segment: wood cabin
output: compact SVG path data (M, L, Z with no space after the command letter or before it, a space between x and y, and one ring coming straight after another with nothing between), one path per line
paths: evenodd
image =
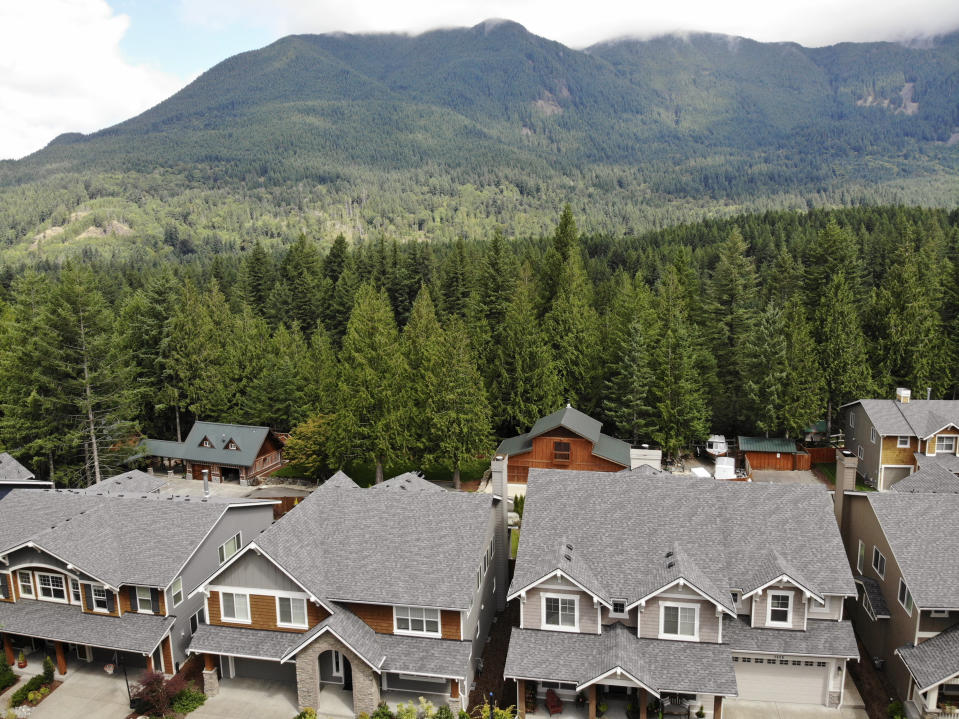
M806 470L811 469L811 457L807 451L799 449L795 441L787 438L775 437L751 437L739 436L738 441L738 449L740 464L748 473L754 470L776 470L783 471Z
M267 427L196 421L184 442L144 439L143 444L155 467L171 469L175 465L182 465L185 474L197 480L202 480L204 470L209 471L209 479L214 482L233 481L243 485L256 483L256 478L267 475L283 465L283 439Z

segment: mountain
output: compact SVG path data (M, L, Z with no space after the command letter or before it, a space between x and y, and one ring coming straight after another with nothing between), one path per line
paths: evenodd
M852 203L874 200L950 204L959 187L959 35L944 36L920 47L888 43L843 44L821 49L705 34L647 40L619 39L579 50L539 37L510 21L488 21L474 27L405 35L297 35L223 61L161 104L121 124L87 136L70 132L24 160L0 163L0 246L35 249L38 234L59 226L72 242L78 208L120 207L106 218L132 228L125 243L172 221L205 237L202 211L192 225L178 221L168 207L207 192L213 205L262 203L279 223L276 234L306 228L320 232L343 231L360 238L378 230L405 237L451 237L466 231L486 233L498 222L514 233L535 233L553 222L560 204L569 200L590 229L614 233L631 232L693 216L745 209ZM140 218L136 210L155 200L162 205Z

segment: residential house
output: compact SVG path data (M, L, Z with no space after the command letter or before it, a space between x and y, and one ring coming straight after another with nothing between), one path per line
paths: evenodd
M202 480L204 471L208 472L209 480L215 482L225 481L237 482L242 485L256 484L256 478L266 475L282 466L283 438L266 427L197 421L183 442L149 439L143 441L144 450L159 467L183 463L185 473L197 480Z
M602 423L567 405L566 407L538 420L528 433L503 440L496 451L496 456L506 462L509 496L524 493L528 471L533 468L543 468L616 472L645 464L659 469L661 458L661 450L645 448L633 448L626 442L602 433Z
M910 389L898 388L895 399L860 399L840 407L846 446L858 457L858 471L866 483L880 490L887 490L922 466L929 464L939 464L959 474L959 400L912 400Z
M124 497L55 490L17 490L11 492L0 503L0 626L7 663L12 663L16 652L56 655L59 672L66 673L68 658L88 662L121 663L130 668L146 668L173 674L185 659L190 636L203 619L203 599L189 597L199 582L272 522L272 501L234 500L222 501L151 496Z
M859 587L859 597L852 618L870 658L879 664L900 700L904 702L910 717L935 717L948 705L959 706L959 563L959 495L955 486L959 480L932 476L922 470L896 484L891 492L854 492L855 456L849 453L846 475L837 473L841 483L835 496L849 561Z
M647 703L658 698L673 711L694 713L701 705L708 716L720 719L726 697L838 707L842 705L847 661L859 657L851 623L843 619L843 600L856 592L826 491L810 485L734 483L650 472L610 473L530 470L517 562L507 598L519 602L520 628L512 631L504 675L517 681L520 716L539 706L550 689L564 702L584 693L593 719L599 702L609 704L608 716L620 716L628 702L645 718Z
M419 695L463 709L497 605L495 593L506 599L505 503L489 495L446 491L412 474L363 490L341 472L331 478L203 582L195 592L206 599L208 623L193 636L189 652L204 656L206 690L212 693L239 676L285 681L296 688L300 706L315 708L321 716L334 710L372 713L381 699L400 697L416 700Z
M13 490L18 488L31 489L52 489L54 485L51 481L37 480L33 473L6 452L0 452L0 499Z

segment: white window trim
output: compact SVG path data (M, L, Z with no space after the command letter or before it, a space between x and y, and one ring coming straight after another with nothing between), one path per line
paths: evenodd
M940 618L949 616L949 610L930 610L930 617L936 617Z
M859 460L863 460L864 456L864 453L863 446L859 444L857 452L857 456Z
M252 624L252 618L250 609L249 594L238 592L219 592L220 612L220 617L223 622L239 624ZM228 618L225 614L224 607L224 594L231 594L234 598L234 610L236 607L236 597L245 597L247 619Z
M897 436L897 448L909 448L911 444L911 436L905 436L899 435L901 436ZM902 441L905 440L905 443Z
M394 605L393 608L394 633L401 635L431 637L442 637L442 611L437 608L419 607L408 605ZM436 612L436 617L438 629L436 632L426 631L418 631L410 629L399 629L397 621L397 609L421 609L424 613L424 628L426 619L425 612Z
M628 606L628 602L624 599L615 599L611 601L611 607L609 610L608 616L612 618L628 618L628 610L624 609ZM624 610L622 613L615 612L613 608L618 603L622 603Z
M849 425L851 428L855 428L855 421L856 415L855 411L851 411L849 417Z
M341 653L333 649L332 653L331 664L332 668L331 672L332 676L339 678L343 678L343 659Z
M91 585L91 596L92 606L91 608L93 612L108 614L110 613L109 604L107 597L107 592L110 591L103 587L98 587L94 585ZM96 594L98 591L103 592L104 596L103 600L105 605L103 608L97 607L97 598Z
M880 577L880 578L885 579L886 559L883 553L874 544L873 550L872 567ZM882 558L881 567L882 565L882 572L876 564L881 564L877 560L877 555Z
M876 443L877 433L874 427L870 427L870 439L871 443L875 444Z
M83 596L82 587L79 581L73 578L69 578L70 592L70 604L82 606ZM75 585L78 596L75 599L72 593Z
M304 597L282 597L278 596L275 598L276 608L277 626L292 628L308 628L308 612L307 599ZM291 610L291 620L293 616L293 602L298 601L302 602L303 606L303 623L292 622L288 623L280 621L280 603L281 599L285 599L290 602Z
M68 583L63 575L43 572L35 572L37 593L36 598L41 601L51 602L65 604L69 604L69 588ZM58 577L63 584L64 598L60 599L42 596L40 577Z
M914 601L911 596L911 593L908 588L903 579L900 576L897 594L897 600L902 607L911 618L914 606ZM908 601L903 603L902 596L903 590L905 590L905 594Z
M185 597L183 589L182 577L178 577L171 586L171 591L170 593L172 604L174 608L183 602ZM177 600L177 595L179 593L181 599Z
M699 641L700 631L700 606L698 603L676 602L660 602L659 633L659 639L685 641ZM686 608L690 608L694 610L694 635L676 634L665 633L665 610L667 607ZM680 615L677 619L677 632L682 624L680 610Z
M858 542L857 565L857 570L861 576L863 572L864 562L866 554L866 546L861 539Z
M541 595L541 625L543 629L553 631L580 632L580 618L579 599L578 595L568 594L545 593ZM574 624L572 627L561 625L548 624L546 621L546 601L548 598L563 599L571 599L574 603Z
M794 604L794 592L769 590L767 600L767 607L766 625L777 627L792 627ZM776 621L771 618L774 609L772 600L774 596L783 596L787 598L789 605L787 609L787 617L786 621Z
M934 455L939 453L954 454L959 446L959 435L951 434L940 434L935 437L935 441L933 444L933 453ZM951 452L948 450L940 450L938 445L940 438L952 438L953 448Z
M17 586L19 597L37 598L36 588L33 577L33 573L28 570L17 570ZM21 579L21 574L25 574L29 579L30 593L28 594L23 591L24 587L23 583Z
M142 614L153 614L152 603L152 592L150 587L140 586L136 586L136 593L137 605L136 612ZM149 593L148 605L145 609L143 606L144 603L140 596L140 590L145 590Z
M229 538L218 547L218 555L219 563L221 566L236 554L239 552L242 547L242 532L238 532ZM235 539L236 541L236 548L228 557L225 553L225 546Z

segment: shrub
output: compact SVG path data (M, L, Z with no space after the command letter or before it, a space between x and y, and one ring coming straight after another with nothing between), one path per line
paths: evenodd
M905 714L902 703L898 701L892 701L887 708L887 714L890 719L905 719Z
M436 706L430 701L421 696L420 695L419 700L418 714L421 719L434 719L436 715Z
M187 690L185 680L177 675L167 681L162 673L154 672L144 672L132 695L138 712L152 716L166 716L170 711L175 697Z
M357 719L370 719L370 715L365 712L361 712L357 717Z
M437 710L435 715L435 719L454 719L452 711L448 704L441 704Z
M191 686L180 691L173 699L171 706L172 710L179 714L188 714L203 705L206 700L206 695Z
M399 703L396 710L396 719L418 719L418 709L411 699L408 703Z
M4 662L0 662L0 692L2 692L9 687L16 683L17 678L11 667Z
M470 715L466 710L460 709L457 716L457 719L471 719Z
M28 680L25 684L14 692L10 699L10 707L18 707L28 701L29 694L39 689L43 684L43 675L36 675Z
M513 498L513 511L516 512L522 519L525 505L525 494L521 495L518 495Z
M43 661L43 671L42 675L45 684L49 684L53 682L55 674L55 667L53 662L49 656L46 656Z
M372 715L371 714L371 719L397 719L386 704L387 703L381 701Z
M317 719L317 715L315 710L308 707L299 713L294 719ZM363 715L362 713L357 719L362 719Z

